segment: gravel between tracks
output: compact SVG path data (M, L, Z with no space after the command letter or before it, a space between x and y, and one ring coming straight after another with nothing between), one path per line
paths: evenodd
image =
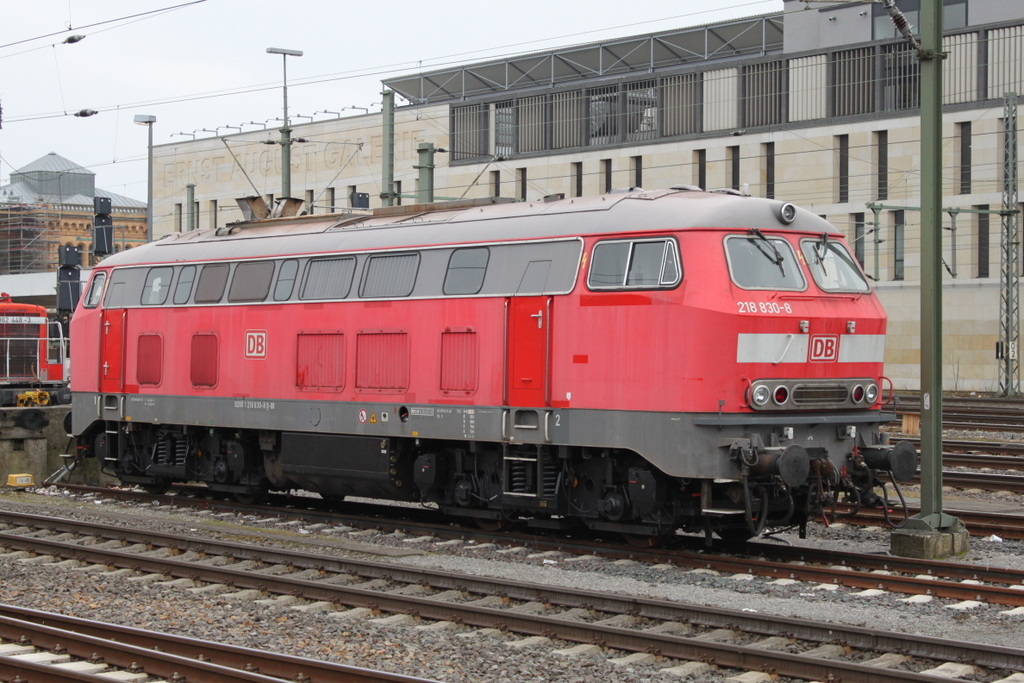
M541 645L520 649L510 646L519 636L460 638L457 631L424 631L412 626L383 626L364 620L340 622L322 614L306 614L282 607L232 602L220 598L198 596L181 589L140 585L124 578L0 560L0 601L100 620L436 679L442 681L507 683L523 681L588 683L600 681L665 681L678 679L658 670L679 663L668 660L620 667L607 661L621 652L572 658L555 655L552 651L572 644ZM1013 647L1024 647L1024 617L1001 615L1006 606L983 605L965 613L948 609L946 599L918 605L899 602L899 593L863 599L844 587L832 593L804 583L786 587L768 585L766 579L738 580L726 575L697 574L681 569L605 560L572 560L570 556L527 558L528 552L498 552L508 548L475 549L473 544L440 548L430 543L410 543L402 534L370 534L357 537L369 550L381 546L415 548L423 554L381 560L496 577L710 605ZM0 494L0 507L39 513L40 502L56 516L87 518L115 524L118 516L128 517L132 526L168 531L177 528L195 535L238 540L239 526L273 528L277 543L260 538L259 543L288 545L317 539L298 528L250 519L225 519L185 510L77 499L67 495ZM814 526L804 541L789 533L783 537L795 545L882 553L888 549L889 532L872 528ZM981 565L1024 567L1024 542L996 542L973 538L970 553L959 561ZM718 681L735 672L721 671L697 680ZM345 556L345 551L329 548L324 551ZM1024 500L1002 499L1019 507Z

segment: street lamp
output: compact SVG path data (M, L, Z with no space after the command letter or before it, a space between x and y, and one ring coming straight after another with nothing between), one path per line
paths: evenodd
M283 71L283 126L281 130L282 164L282 198L291 198L290 157L290 149L291 145L288 112L287 87L287 56L299 57L303 55L303 51L278 48L267 48L267 53L282 55Z
M134 123L148 127L148 170L147 193L147 242L153 241L153 159L153 125L156 121L156 117L152 115L140 115L134 115Z

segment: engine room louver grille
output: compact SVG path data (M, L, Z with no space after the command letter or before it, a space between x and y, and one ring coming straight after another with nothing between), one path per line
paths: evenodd
M793 403L800 406L842 406L849 400L849 388L842 385L799 385L793 388L792 399Z

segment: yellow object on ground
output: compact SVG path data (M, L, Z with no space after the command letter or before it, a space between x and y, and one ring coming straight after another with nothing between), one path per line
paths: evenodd
M19 394L17 398L17 405L20 407L25 407L49 405L50 401L50 396L49 392L36 390L31 390Z
M25 487L34 485L34 477L30 474L9 474L7 481L7 486L14 487Z

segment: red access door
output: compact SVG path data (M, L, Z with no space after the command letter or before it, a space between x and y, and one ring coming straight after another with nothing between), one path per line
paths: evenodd
M508 374L506 380L508 406L547 406L547 400L550 365L550 337L552 297L544 296L512 297L509 302Z
M100 377L100 391L106 393L118 393L123 391L124 385L124 358L126 309L103 310L101 322Z

